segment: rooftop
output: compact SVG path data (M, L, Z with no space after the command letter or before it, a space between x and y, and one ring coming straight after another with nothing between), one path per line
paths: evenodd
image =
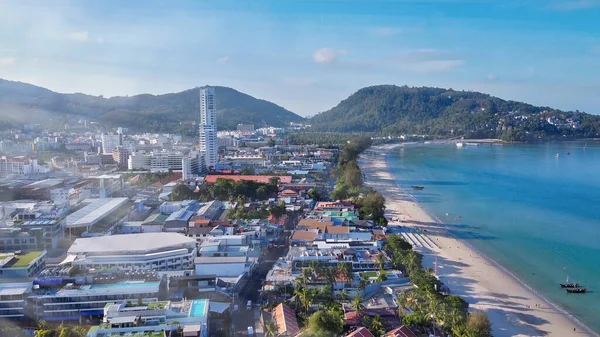
M25 294L30 291L31 287L31 283L8 283L6 284L0 284L0 296L8 296L21 295Z
M91 203L86 206L67 216L67 227L73 228L74 227L81 227L90 226L96 223L110 213L114 211L128 200L128 198L103 198L101 199L94 199Z
M44 179L46 180L42 180L34 182L23 187L24 188L28 189L49 188L57 186L64 183L62 179Z
M157 250L172 248L176 248L195 247L196 241L181 234L175 233L159 232L161 233L146 233L128 234L76 239L68 251L69 254L112 253L116 254L121 253L146 252Z
M364 327L359 327L359 328L345 336L348 337L374 337L372 333L366 328Z
M235 256L233 257L230 256L226 257L196 257L194 261L197 264L217 264L238 263L246 263L247 261L247 257L245 256Z
M22 268L27 267L37 258L41 256L46 252L43 251L38 251L34 252L30 252L23 254L18 255L14 254L0 254L0 267L5 268Z

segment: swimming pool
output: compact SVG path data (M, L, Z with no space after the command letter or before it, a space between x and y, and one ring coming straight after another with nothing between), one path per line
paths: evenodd
M112 284L96 284L90 285L90 289L113 289L134 288L148 288L155 287L161 283L159 282L133 282L129 281L131 282L120 282Z
M190 313L190 317L202 317L206 316L206 312L207 300L203 299L199 299L201 300L193 300L191 306Z

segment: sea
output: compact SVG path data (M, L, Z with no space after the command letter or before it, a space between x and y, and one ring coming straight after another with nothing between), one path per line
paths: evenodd
M387 155L388 167L399 186L414 196L424 209L445 223L453 235L464 240L480 252L503 266L529 286L595 331L600 333L600 142L562 142L542 144L506 144L457 147L453 144L408 145L394 150ZM590 290L585 294L569 294L558 286L567 280L578 281ZM420 191L411 190L412 184L426 187Z

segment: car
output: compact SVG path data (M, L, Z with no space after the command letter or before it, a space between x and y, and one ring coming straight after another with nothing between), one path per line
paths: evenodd
M233 308L234 311L238 311L239 309L239 305L235 304Z
M247 310L251 310L252 308L252 302L250 299L247 303Z

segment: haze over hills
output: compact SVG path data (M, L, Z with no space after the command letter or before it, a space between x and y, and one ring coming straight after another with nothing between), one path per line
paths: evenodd
M149 131L166 131L178 129L182 121L197 121L199 117L199 89L195 88L176 93L157 95L144 94L127 97L116 97L106 98L78 93L72 94L63 94L30 84L0 79L0 120L5 122L24 123L40 122L59 119L65 116L87 118L98 121L109 126L120 126ZM247 95L231 88L215 86L218 99L217 121L219 129L235 129L238 123L251 123L259 126L264 123L273 126L284 126L291 122L303 121L302 117L276 104Z
M580 112L566 112L546 107L539 107L524 103L505 100L482 93L430 87L414 87L387 85L379 85L360 89L335 107L319 114L310 119L313 131L344 132L375 132L387 134L426 134L444 136L456 136L502 138L506 140L528 140L550 138L597 137L600 132L600 116L592 115Z

